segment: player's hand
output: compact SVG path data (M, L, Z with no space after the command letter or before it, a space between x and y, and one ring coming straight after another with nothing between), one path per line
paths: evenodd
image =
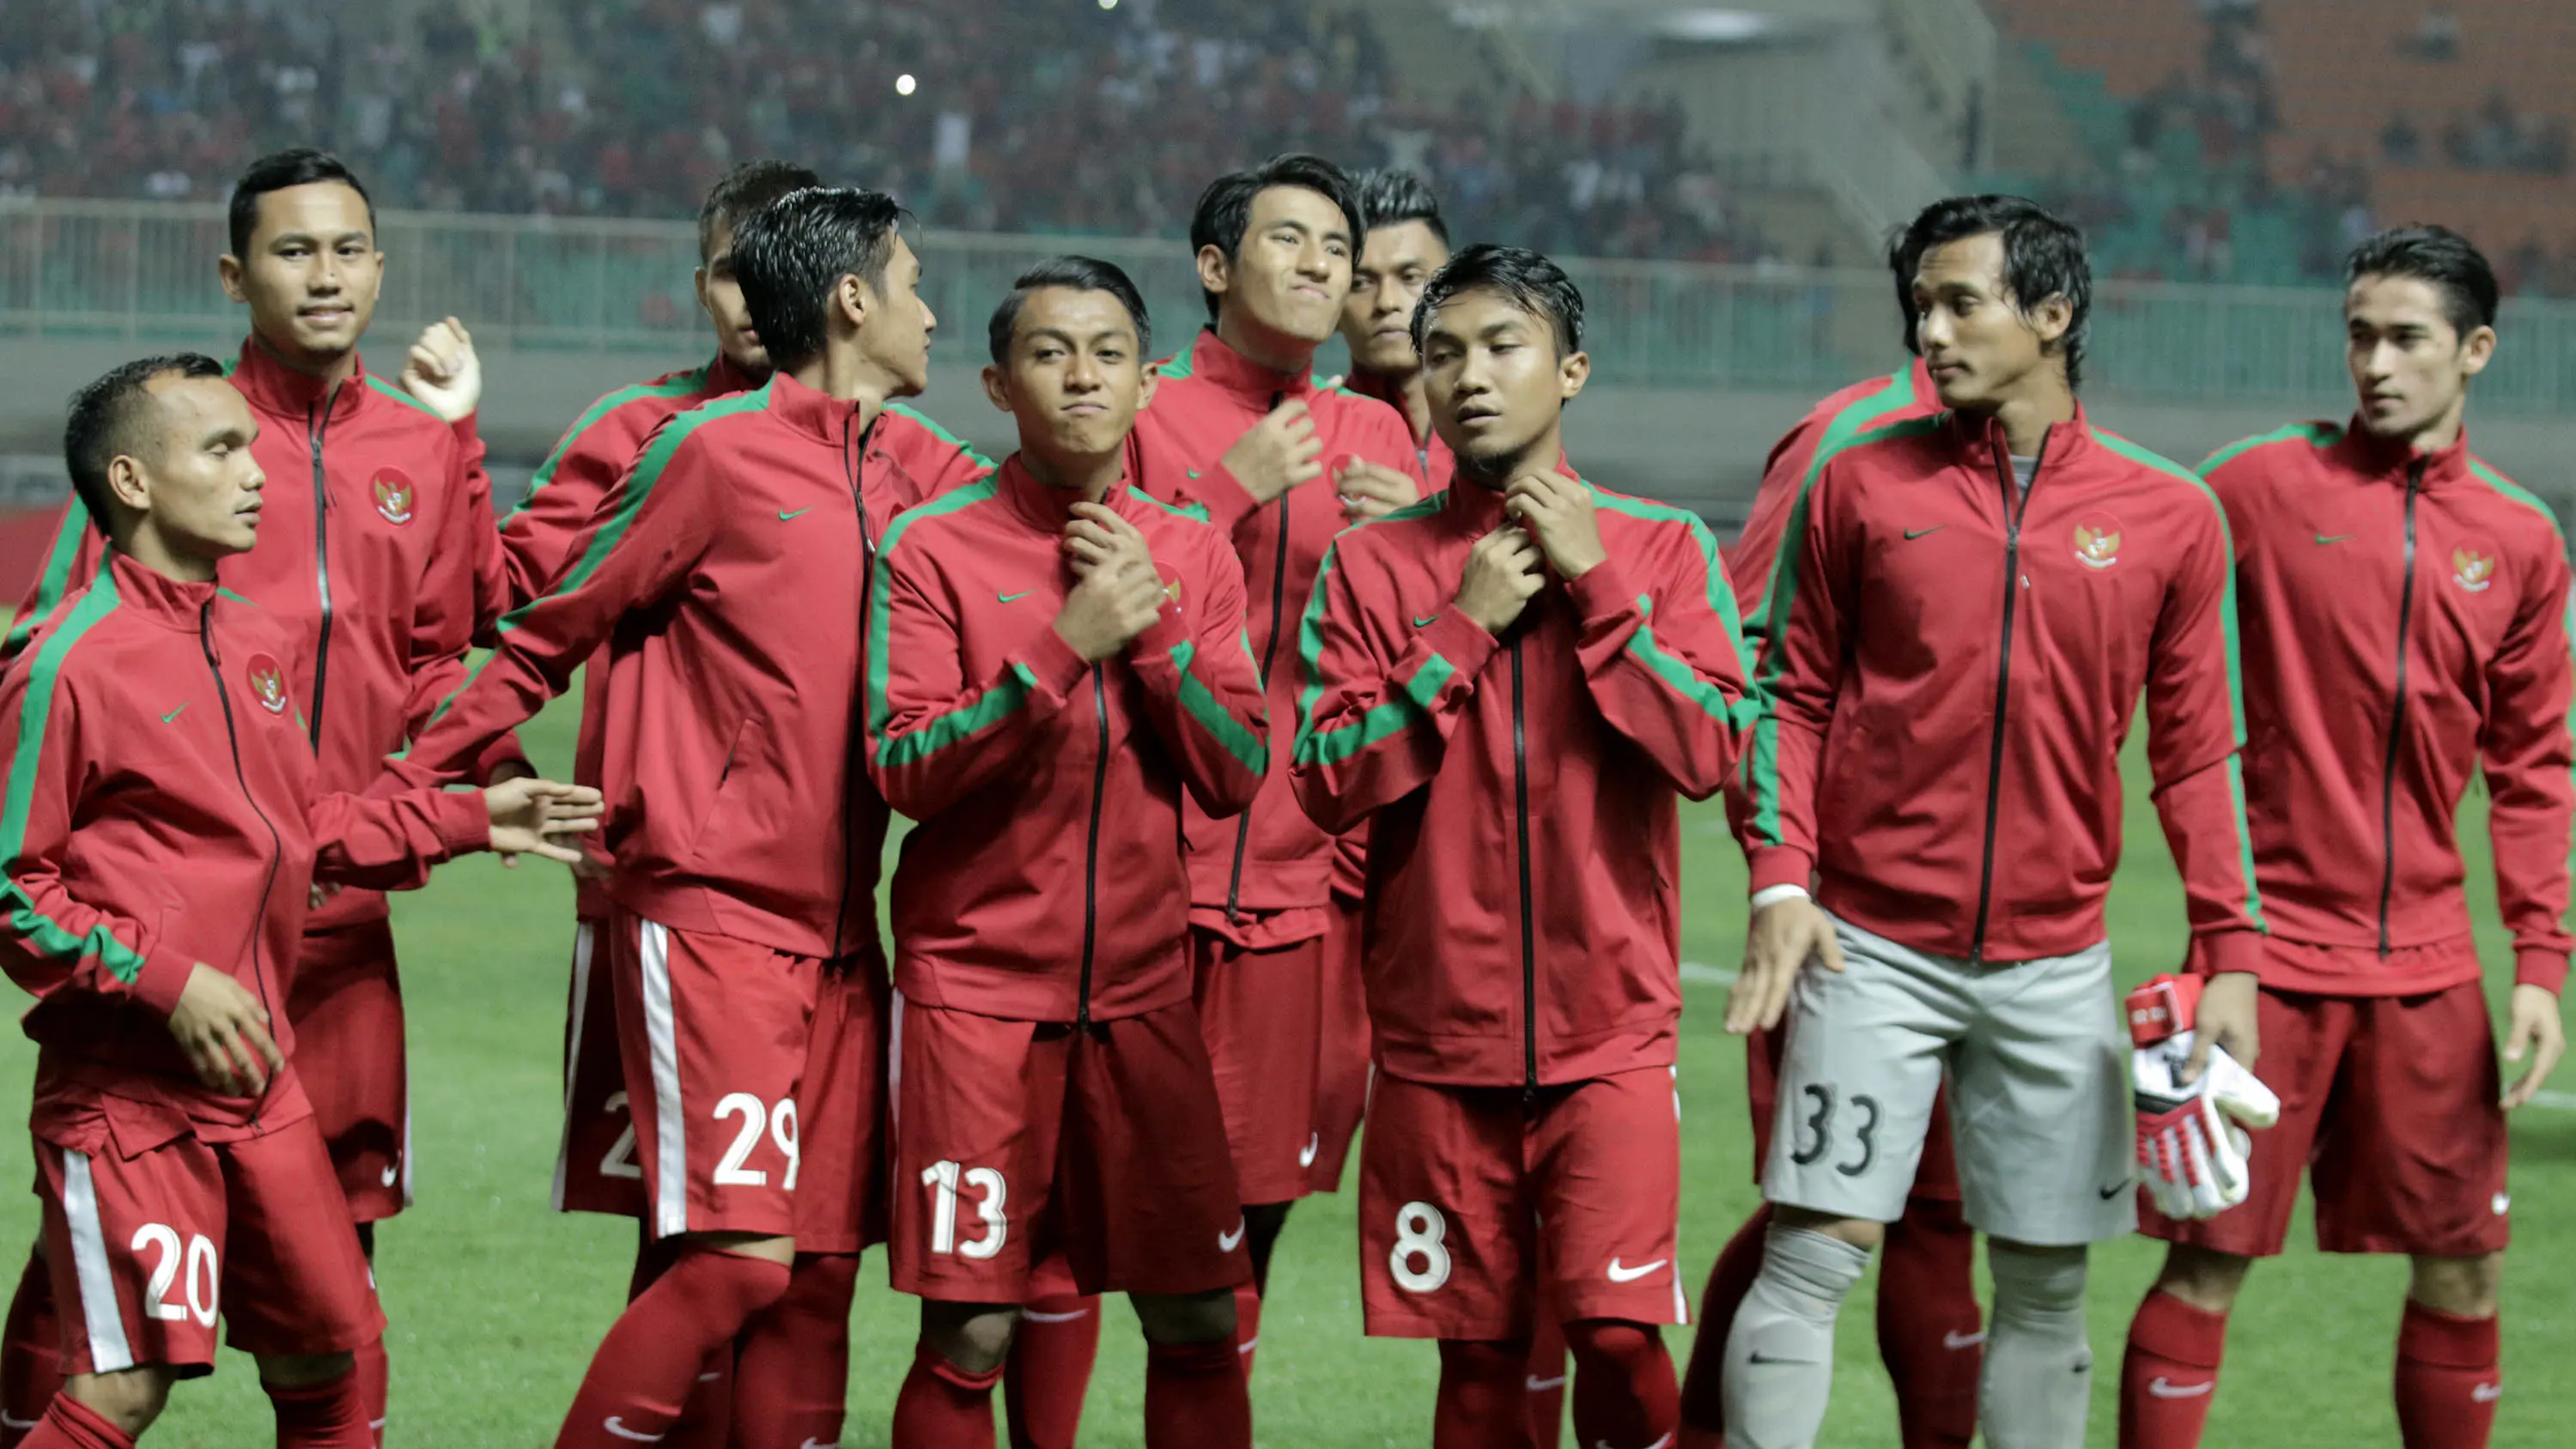
M1516 476L1505 490L1504 513L1522 524L1541 549L1551 569L1562 579L1576 579L1605 560L1606 554L1599 532L1595 499L1589 487L1550 471Z
M411 348L399 381L403 389L451 424L473 414L478 406L482 384L479 360L464 324L453 316L428 326Z
M1258 504L1268 504L1296 486L1322 476L1321 444L1306 402L1291 398L1241 435L1221 458L1223 466Z
M310 884L308 891L308 909L317 910L343 890L342 885L336 882L327 882L316 880Z
M1752 913L1742 968L1730 994L1725 1025L1728 1033L1740 1035L1776 1028L1785 1012L1798 973L1811 959L1827 970L1842 972L1846 964L1830 920L1811 898L1800 897L1773 902Z
M2193 1047L2179 1073L2183 1084L2198 1082L2205 1070L2213 1049L2222 1048L2239 1064L2252 1071L2259 1063L2259 977L2252 972L2225 972L2205 979L2189 1029L2193 1035Z
M514 866L518 855L533 854L576 867L584 858L577 844L568 838L597 829L603 809L601 792L595 788L530 778L512 780L488 787L482 792L490 824L490 850L501 856L504 866Z
M2279 1098L2221 1045L2195 1042L2209 988L2197 977L2158 976L2130 993L2125 1006L2134 1047L2132 1071L2139 1171L2151 1199L2162 1214L2174 1220L2206 1219L2244 1202L2250 1190L2251 1129L2268 1128L2279 1118ZM2204 1065L2196 1079L2185 1080L2185 1064L2196 1060Z
M1340 460L1334 474L1335 488L1349 521L1355 524L1378 518L1419 501L1420 489L1411 475L1350 455Z
M1148 574L1155 573L1150 548L1139 529L1106 505L1077 501L1069 510L1071 516L1063 531L1064 548L1077 578L1086 577L1096 569L1128 570L1141 567Z
M1542 553L1522 529L1506 525L1485 534L1471 546L1454 606L1489 634L1499 636L1518 618L1526 605L1545 585Z
M2512 993L2504 1059L2519 1064L2528 1056L2531 1064L2503 1095L2502 1104L2509 1111L2525 1105L2540 1091L2565 1052L2566 1044L2558 996L2538 985L2518 984Z
M1073 565L1078 579L1053 624L1055 631L1084 661L1096 664L1117 654L1159 619L1165 596L1163 586L1139 537L1132 549L1123 543L1089 563L1077 552ZM1097 523L1079 516L1068 527L1067 551L1075 551L1074 529Z
M270 1078L285 1067L285 1060L268 1031L270 1017L254 992L227 974L202 963L196 964L169 1019L169 1028L204 1086L233 1096L256 1096L264 1091Z

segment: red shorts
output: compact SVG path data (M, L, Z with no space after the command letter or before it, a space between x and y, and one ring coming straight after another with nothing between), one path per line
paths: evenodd
M1756 1031L1748 1038L1746 1053L1748 1102L1753 1114L1753 1177L1758 1185L1768 1160L1771 1137L1775 1124L1779 1070L1788 1040L1786 1027ZM1909 1198L1951 1203L1962 1201L1953 1130L1944 1087L1935 1099Z
M2141 1203L2142 1230L2155 1237L2246 1257L2276 1256L2284 1246L2303 1166L2311 1174L2318 1246L2324 1252L2483 1256L2508 1246L2507 1129L2500 1103L2501 1081L2482 984L2471 982L2421 996L2343 997L2262 990L2259 998L2257 1075L2281 1097L2282 1113L2274 1128L2252 1134L2250 1193L2247 1202L2212 1219L2176 1224Z
M1206 930L1191 931L1195 1004L1213 1074L1242 1204L1290 1202L1309 1193L1309 1172L1319 1155L1319 1135L1313 1117L1318 1046L1319 983L1327 954L1325 937L1315 937L1267 950L1247 950Z
M1196 1013L1187 1003L1088 1027L1006 1020L906 1003L894 1005L890 1279L897 1290L940 1301L1015 1304L1030 1296L1034 1264L1060 1252L1082 1293L1196 1294L1248 1282L1251 1269L1222 1117Z
M1368 1335L1473 1340L1515 1339L1531 1333L1541 1303L1559 1321L1602 1317L1655 1325L1688 1321L1676 1254L1680 1177L1677 1097L1672 1070L1656 1066L1542 1090L1526 1105L1521 1087L1441 1087L1379 1073L1372 1087L1361 1152L1360 1243L1365 1325Z
M797 1096L801 1111L801 1162L795 1183L796 1243L799 1252L853 1254L886 1239L883 1179L886 1039L890 994L882 962L872 953L842 961L819 975L809 1055Z
M1372 1035L1360 966L1362 909L1359 902L1336 894L1329 908L1331 925L1324 942L1313 1121L1318 1147L1307 1179L1310 1192L1338 1193L1349 1150L1365 1109L1372 1061Z
M257 1355L320 1354L354 1350L380 1337L384 1323L330 1158L311 1117L254 1136L212 1143L197 1138L182 1114L107 1097L102 1112L51 1134L81 1139L83 1147L40 1138L35 1142L48 1269L61 1323L64 1373L102 1373L157 1362L188 1377L212 1371L219 1312L231 1346Z
M793 1237L800 1164L798 1088L809 1054L820 962L731 938L672 929L617 907L604 925L609 973L617 1001L620 1047L652 1237L716 1230Z
M619 1049L616 1001L598 945L604 922L595 916L578 921L568 991L564 1065L565 1107L552 1195L554 1209L643 1217L646 1203Z
M313 1104L315 1124L325 1143L354 1222L370 1222L396 1215L412 1201L404 1016L390 921L381 918L304 935L290 980L286 1009L295 1034L294 1062Z

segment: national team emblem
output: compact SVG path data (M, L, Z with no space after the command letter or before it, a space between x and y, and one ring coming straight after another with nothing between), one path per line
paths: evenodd
M1169 607L1178 608L1182 601L1182 585L1177 571L1157 563L1156 570L1162 585L1162 593Z
M2075 526L2073 540L2075 556L2085 566L2096 571L2109 569L2117 564L2124 531L2118 521L2102 515L2093 515L2081 519Z
M2474 593L2487 591L2493 585L2498 562L2494 547L2479 540L2471 540L2455 545L2451 554L2454 582L2465 590Z
M414 485L407 475L395 468L387 467L378 472L372 485L377 512L389 522L398 525L408 524L414 516Z
M282 715L288 707L288 697L282 669L273 657L265 653L253 655L248 664L248 683L254 698L268 713Z

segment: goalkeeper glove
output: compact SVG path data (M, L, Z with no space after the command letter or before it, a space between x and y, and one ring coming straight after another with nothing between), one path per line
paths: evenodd
M2202 1076L2186 1084L2180 1075L2194 1048L2194 1015L2203 984L2200 977L2161 975L2135 989L2126 1000L2133 1043L2133 1080L2138 1156L2142 1178L2158 1211L2173 1220L2204 1219L2244 1202L2250 1190L2250 1139L2244 1128L2268 1128L2278 1119L2278 1097L2222 1047L2212 1044Z

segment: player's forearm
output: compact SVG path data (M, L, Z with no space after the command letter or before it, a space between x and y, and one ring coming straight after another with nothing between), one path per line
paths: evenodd
M2185 889L2187 913L2196 940L2211 957L2206 971L2253 970L2260 951L2258 936L2264 928L2237 756L2232 751L2190 773L2159 784L2153 799ZM2242 941L2220 941L2219 936L2243 932Z
M13 982L40 1000L69 992L142 1003L166 1018L175 1007L195 962L184 954L163 950L138 921L86 905L65 888L52 870L11 873L0 887L8 909L0 917L0 959Z
M869 691L865 753L869 777L893 809L917 821L930 818L1025 765L1093 667L1048 627L1004 666L990 684L949 695L924 695L913 682L897 675Z
M1589 692L1606 722L1652 760L1676 789L1693 800L1705 800L1728 783L1750 715L1735 662L1733 635L1711 616L1696 630L1686 608L1671 609L1665 617L1677 637L1669 642L1658 632L1643 595L1633 594L1613 563L1604 563L1574 582L1573 592L1584 621L1578 652ZM1711 644L1724 651L1712 669L1706 661Z
M414 889L425 882L433 866L456 856L487 848L490 838L489 812L479 792L415 790L377 799L334 792L318 798L309 814L315 848L314 880L378 890Z

